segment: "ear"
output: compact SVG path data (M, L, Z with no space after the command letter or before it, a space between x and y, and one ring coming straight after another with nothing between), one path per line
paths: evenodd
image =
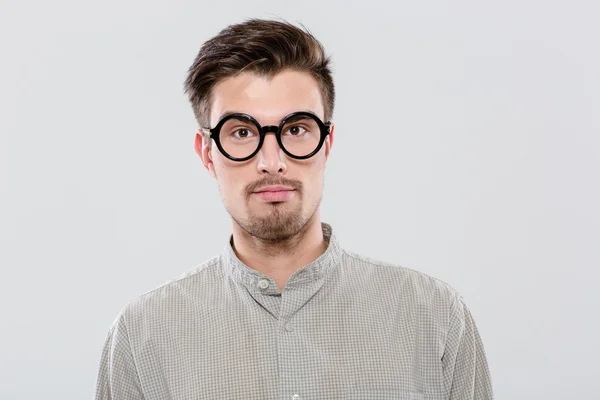
M211 149L211 145L212 141L209 136L205 134L202 130L198 129L195 136L194 147L197 154L199 155L204 166L208 171L211 176L216 179L216 175L212 158Z
M334 124L332 123L330 127L330 132L327 136L325 140L325 153L326 159L328 158L332 148L334 140Z

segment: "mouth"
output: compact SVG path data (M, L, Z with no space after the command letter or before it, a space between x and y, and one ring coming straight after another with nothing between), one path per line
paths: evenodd
M293 196L296 190L290 189L276 188L270 189L272 188L266 188L252 194L256 195L255 196L264 201L272 202L275 201L286 201L290 200Z

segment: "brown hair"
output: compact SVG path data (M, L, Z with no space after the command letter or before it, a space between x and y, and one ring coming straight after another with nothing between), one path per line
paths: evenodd
M307 30L303 30L288 23L271 20L250 19L242 23L231 25L224 29L216 36L204 43L189 70L184 86L185 92L189 97L197 122L203 127L209 127L210 104L211 92L214 86L221 80L245 72L251 72L270 77L286 69L308 72L318 82L323 100L325 121L329 121L334 111L335 91L330 66L330 57L326 57L322 44Z

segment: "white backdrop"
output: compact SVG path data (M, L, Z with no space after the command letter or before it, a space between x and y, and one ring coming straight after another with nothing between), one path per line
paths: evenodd
M332 57L338 96L335 115L336 137L326 176L321 218L335 227L344 248L419 270L448 282L464 296L475 317L486 347L498 399L593 399L600 393L598 357L600 256L600 7L598 2L513 0L500 2L460 1L161 1L14 1L0 1L0 399L80 399L93 397L101 346L117 313L128 301L222 251L231 228L216 187L193 150L195 120L181 89L186 72L202 43L227 25L251 17L281 18L305 25L321 40Z

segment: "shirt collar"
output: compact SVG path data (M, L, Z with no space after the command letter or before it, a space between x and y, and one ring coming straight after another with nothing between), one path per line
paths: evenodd
M325 276L338 266L341 256L342 251L337 238L330 224L321 221L322 232L325 242L328 243L326 250L316 259L295 272L290 278L286 284L286 288L297 287L317 281L324 278ZM221 254L221 258L222 264L233 279L241 283L250 288L255 288L259 281L266 279L273 282L272 278L244 264L238 257L233 249L233 235L231 235Z

